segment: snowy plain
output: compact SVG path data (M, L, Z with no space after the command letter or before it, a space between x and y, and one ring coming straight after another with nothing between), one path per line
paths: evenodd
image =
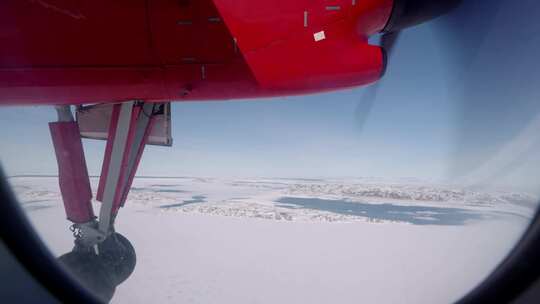
M177 177L173 178L136 178L127 201L116 222L117 231L129 238L137 251L137 266L132 276L118 288L112 303L399 303L447 303L457 300L485 278L510 251L526 228L535 211L537 198L530 194L495 190L485 191L446 185L427 184L419 181L386 181L369 178L349 179L221 178ZM30 220L56 257L72 249L73 240L64 213L56 177L11 177L9 181ZM98 179L92 178L94 190ZM96 214L100 204L96 201L95 206Z

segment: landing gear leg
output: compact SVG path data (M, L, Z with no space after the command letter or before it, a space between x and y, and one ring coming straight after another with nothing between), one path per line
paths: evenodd
M119 209L124 203L130 188L148 136L152 126L152 118L155 104L150 103L143 103L127 102L119 105L115 105L112 115L104 160L96 199L102 202L100 213L99 231L108 234L112 232L115 217Z
M91 243L85 244L85 240L94 239L104 239L104 235L94 233L97 223L91 203L92 194L78 125L74 120L69 106L57 106L58 121L50 123L49 126L57 160L59 172L59 185L67 218L74 223L71 228L76 238L75 243L75 248L70 252L60 256L58 260L89 289L102 300L108 302L112 297L116 287L108 271L100 261L98 256L91 248ZM86 234L86 238L81 237Z
M56 108L58 115L58 121L49 123L49 126L57 160L59 172L59 184L67 218L76 225L92 225L96 223L91 201L92 197L89 178L81 139L78 125L74 120L69 106L58 106Z
M74 250L58 258L65 265L90 289L107 302L111 299L116 286L128 278L135 268L136 260L135 250L128 240L114 230L114 221L120 207L124 204L154 121L155 104L131 101L114 106L109 127L107 143L96 199L101 202L99 221L95 217L91 203L92 195L78 125L74 120L69 106L57 106L58 121L49 124L58 163L60 188L67 217L74 224L72 229L76 238Z

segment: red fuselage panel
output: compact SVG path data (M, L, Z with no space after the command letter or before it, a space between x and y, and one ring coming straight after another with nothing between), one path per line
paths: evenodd
M365 84L377 80L383 69L383 58L380 48L367 44L367 37L383 28L391 12L392 0L312 0L289 1L285 0L251 1L247 0L120 0L116 1L94 0L8 0L0 2L0 104L53 104L111 102L133 99L156 101L208 100L275 96L311 93Z

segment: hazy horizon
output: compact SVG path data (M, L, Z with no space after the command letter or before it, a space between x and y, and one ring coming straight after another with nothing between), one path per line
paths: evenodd
M537 11L525 4L518 8L507 2L495 1L488 8L476 3L467 3L453 14L404 31L397 42L385 76L380 82L377 97L371 110L360 102L366 88L357 88L322 94L254 100L194 102L172 103L172 133L175 145L171 148L147 146L137 175L242 176L317 177L353 177L374 176L388 178L410 177L438 181L508 185L539 189L540 153L536 153L540 145L540 108L538 101L536 84L540 82L540 62L536 59L540 49L540 36L525 35L523 24L537 17ZM47 123L57 119L53 107L6 107L0 109L0 128L4 130L0 150L0 162L8 175L28 173L40 174L57 172L56 163ZM90 175L99 175L105 142L83 140ZM359 126L358 113L370 112L364 126ZM540 30L540 25L530 23L527 32ZM496 24L506 24L494 31Z

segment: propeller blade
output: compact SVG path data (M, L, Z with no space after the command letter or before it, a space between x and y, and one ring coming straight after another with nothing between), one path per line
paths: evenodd
M379 81L364 89L364 93L357 106L354 114L357 128L361 132L369 115L374 104L379 88ZM382 35L380 43L381 47L385 50L387 63L392 53L400 32L399 32L394 32L386 33Z
M390 57L394 47L395 43L397 40L399 36L400 32L398 31L399 32L395 32L385 33L381 38L381 46L385 51L388 59Z
M363 94L355 109L354 116L356 126L359 132L361 132L367 120L372 108L377 94L378 88L378 84L376 83L365 89Z

